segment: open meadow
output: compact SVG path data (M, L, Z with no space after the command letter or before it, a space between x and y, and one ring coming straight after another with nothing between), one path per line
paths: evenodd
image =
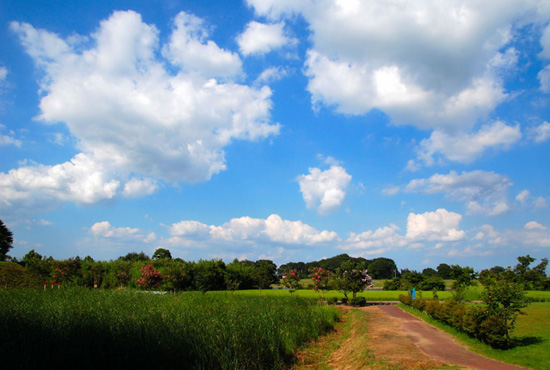
M3 365L10 369L28 369L49 367L92 369L160 368L165 369L185 368L194 369L281 369L291 360L294 352L305 343L332 329L338 315L336 307L319 305L316 300L301 298L297 296L232 296L227 292L211 292L207 294L192 292L159 295L130 290L53 289L49 290L0 290L0 356Z

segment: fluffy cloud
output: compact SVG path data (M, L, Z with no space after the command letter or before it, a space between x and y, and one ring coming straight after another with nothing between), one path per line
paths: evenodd
M40 119L46 123L65 122L82 152L68 162L54 166L25 167L1 174L0 189L4 203L23 197L44 197L52 195L58 199L89 203L114 197L118 192L127 196L141 196L155 191L157 179L172 182L190 182L205 181L226 168L224 148L234 140L259 140L279 133L279 125L270 123L271 91L268 87L254 88L232 82L231 78L241 74L241 62L237 55L220 48L211 40L207 40L208 32L201 19L182 12L175 17L173 31L166 45L160 45L157 27L143 23L140 15L132 11L112 13L90 37L73 37L66 39L24 23L13 22L10 27L19 37L27 52L44 74L41 84ZM225 79L224 83L217 81L216 76Z
M417 154L418 160L426 165L430 166L435 163L435 156L440 155L449 160L462 163L470 163L477 159L488 149L493 149L506 148L520 140L522 136L519 125L513 126L509 126L500 121L482 126L477 132L471 133L449 133L437 130L433 131L429 139L423 140L417 149Z
M462 218L460 214L448 211L444 209L439 209L434 212L427 212L423 214L418 214L410 213L407 220L407 232L406 237L412 240L421 241L457 241L463 239L465 236L465 232L457 229Z
M373 230L369 230L361 233L350 233L347 239L340 244L339 248L345 250L363 255L383 255L393 250L405 248L418 248L423 247L425 242L438 242L434 249L439 249L447 242L455 242L463 240L466 235L465 231L459 230L458 227L462 217L461 215L444 209L439 209L434 212L427 212L423 214L409 213L407 221L407 230L405 235L399 233L400 228L393 224Z
M470 213L478 213L488 215L498 215L508 211L510 207L508 203L508 189L512 184L511 180L507 177L491 172L477 170L475 171L458 173L452 170L448 175L440 174L436 174L426 179L417 179L413 180L403 188L404 192L417 192L429 194L443 193L448 198L452 200L465 202Z
M349 237L341 247L342 249L352 251L362 250L363 254L374 255L381 255L391 249L407 246L407 240L404 236L399 234L399 227L393 224L389 226L379 228L374 231L370 230L358 234L350 233Z
M247 24L245 31L236 38L241 52L244 56L251 55L260 55L268 53L273 50L280 48L288 44L295 44L297 39L290 38L285 35L284 29L285 25L284 22L268 24L259 23L255 21L252 21Z
M171 244L188 246L200 241L204 242L238 246L242 243L270 246L274 245L295 246L308 245L306 246L322 245L339 240L338 235L334 232L325 230L319 231L312 227L299 221L291 221L282 219L279 215L274 214L265 219L260 219L248 217L235 218L220 226L203 224L197 221L183 221L173 224L169 230L171 237L169 241Z
M45 166L41 165L24 167L4 173L0 173L0 196L1 200L0 208L9 208L21 206L32 206L41 201L71 201L83 203L94 203L104 199L110 199L114 197L120 186L119 181L107 178L102 166L85 154L78 154L71 161L53 166Z
M101 221L103 222L98 222L91 226L88 233L94 237L124 242L134 241L135 242L143 242L148 243L157 239L154 233L150 233L146 236L139 228L121 227L114 227L107 221Z
M352 178L342 166L333 165L327 170L323 171L318 168L309 168L309 175L301 175L296 179L299 183L303 198L308 209L316 209L319 214L328 214L337 210L341 205L344 200L346 194L346 190Z
M512 39L515 26L539 20L531 14L542 11L536 4L511 1L449 1L443 2L431 0L415 1L344 1L331 0L291 2L247 0L257 14L275 19L301 14L309 24L313 46L308 53L306 73L310 79L308 87L314 103L333 107L339 112L349 114L363 114L374 108L383 109L396 124L412 124L422 128L459 129L473 127L479 119L483 119L508 96L503 87L502 73L515 66L518 52L507 46Z
M550 123L545 121L546 122L544 122L538 126L534 127L530 129L529 134L530 138L536 143L538 144L543 143L549 140L550 138Z
M209 36L208 31L204 24L203 20L191 14L180 12L175 18L173 23L174 29L168 45L163 48L163 54L173 65L178 66L187 71L192 71L197 72L206 77L231 77L241 74L242 63L237 54L222 49L212 41L207 39Z

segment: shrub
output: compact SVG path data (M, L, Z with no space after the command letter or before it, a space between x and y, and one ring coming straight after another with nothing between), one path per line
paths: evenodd
M366 304L366 298L362 296L358 296L360 297L353 297L351 300L351 305L354 306L358 307L365 306Z

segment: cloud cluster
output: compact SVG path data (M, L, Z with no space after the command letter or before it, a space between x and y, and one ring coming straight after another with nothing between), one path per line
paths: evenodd
M314 103L334 107L339 112L349 114L363 114L376 107L389 114L395 124L411 124L423 128L471 128L479 119L483 119L508 96L502 84L502 71L514 67L518 54L510 45L516 25L539 21L532 13L545 11L536 4L511 1L448 1L444 2L428 0L411 2L405 1L341 1L331 0L291 2L247 0L257 14L277 19L300 13L308 22L313 43L306 62L306 72L310 80L308 87Z
M477 170L474 171L458 173L454 171L449 172L449 174L435 174L428 178L422 179L415 179L411 181L407 185L403 187L402 191L406 192L432 194L442 193L446 198L456 201L465 202L468 213L491 215L498 215L507 212L510 208L508 197L508 188L513 184L508 177L492 172Z
M226 168L224 148L234 140L260 140L279 133L280 125L270 123L271 91L267 86L256 88L234 82L242 72L238 55L221 48L208 38L208 31L202 20L181 11L174 20L172 32L166 44L162 45L157 27L143 23L140 15L132 11L117 11L101 22L98 29L88 37L71 37L66 39L26 23L12 22L9 28L19 36L23 46L43 74L41 82L40 120L46 123L64 122L76 140L81 153L68 162L54 166L37 166L20 168L1 175L0 189L5 203L23 197L52 196L56 199L89 202L112 198L119 193L128 196L140 196L155 191L157 180L175 183L205 181Z
M316 209L319 214L328 214L334 212L339 209L345 198L346 194L346 190L352 178L343 167L334 164L327 170L322 170L318 168L309 168L309 174L298 176L297 180L299 183L303 198L308 209Z
M448 133L444 131L438 130L433 131L430 138L422 140L417 150L417 155L418 161L428 166L433 166L436 162L436 157L440 155L451 161L462 163L471 163L480 157L487 149L495 149L506 148L519 141L522 137L520 125L510 126L501 121L497 121L490 124L485 125L475 132L469 133L464 132L456 133ZM418 162L412 161L409 164L409 169L415 169Z
M374 231L370 230L358 234L350 233L348 238L340 245L340 248L346 250L364 255L383 255L389 251L404 248L414 248L422 245L427 242L436 242L441 243L456 242L464 239L466 235L465 231L459 229L459 225L462 219L462 215L443 209L438 209L434 212L426 212L422 214L409 213L407 220L407 229L404 235L400 233L400 228L393 224L389 226L379 228Z
M156 240L156 235L152 232L146 235L138 228L122 227L114 227L107 221L102 221L94 224L89 228L88 233L92 236L96 238L106 239L111 241L126 242L138 242L149 243Z
M197 221L182 221L174 224L168 229L171 237L167 242L172 245L181 246L199 245L209 243L231 245L243 243L250 245L261 245L268 246L275 245L291 247L323 245L340 240L335 232L326 230L320 231L300 221L291 221L282 219L279 215L274 214L265 219L260 219L248 217L235 218L220 226L203 224Z

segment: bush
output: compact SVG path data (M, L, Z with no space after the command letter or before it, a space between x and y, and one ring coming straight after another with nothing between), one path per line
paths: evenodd
M341 299L342 304L346 304L347 306L348 302L348 298L345 297Z
M485 343L495 348L509 348L508 328L507 322L501 317L494 314L485 306L468 306L461 302L454 300L446 301L442 303L433 300L421 299L413 300L411 296L406 295L402 295L398 298L402 303L412 307L432 317L472 336Z
M331 297L327 298L327 303L330 305L334 305L336 304L338 300L337 297Z
M351 305L357 307L361 307L366 305L366 298L362 296L358 296L360 297L353 297L351 300Z
M23 267L15 263L11 262L0 262L0 288L39 288L42 286L43 282L42 278L37 274L29 271Z

